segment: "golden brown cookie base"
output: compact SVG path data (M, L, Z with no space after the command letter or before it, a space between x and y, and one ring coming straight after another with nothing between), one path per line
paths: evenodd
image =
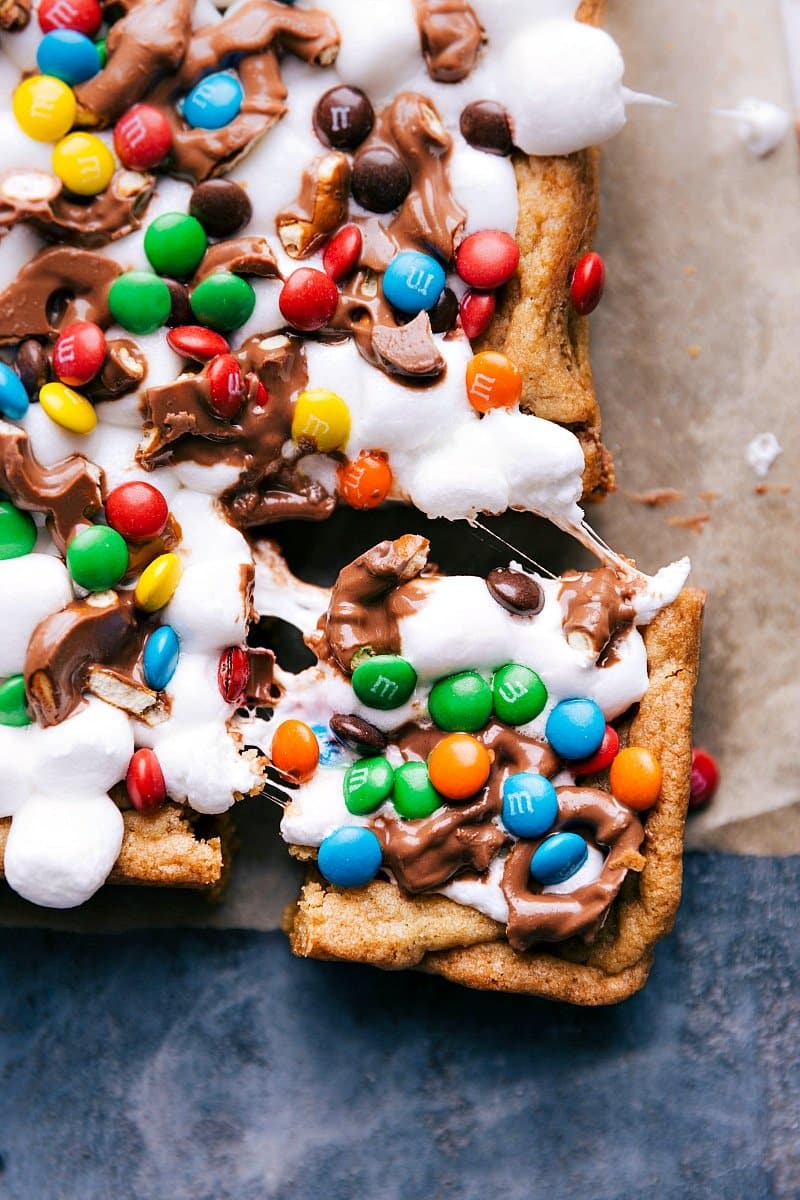
M391 883L378 881L358 890L340 890L326 884L313 868L287 925L292 949L297 955L364 962L390 969L414 966L475 988L529 993L581 1004L613 1003L630 995L646 982L656 942L670 931L680 901L684 828L690 781L692 701L697 675L704 594L694 589L684 589L674 603L660 613L643 634L648 653L649 687L632 719L618 726L622 743L630 742L650 749L662 762L663 784L660 799L645 819L644 867L639 875L630 872L602 930L591 947L576 939L521 954L510 949L503 926L474 910L437 895L408 897ZM596 782L607 784L606 772Z
M203 818L181 806L168 803L154 816L144 816L133 810L123 811L124 833L122 848L108 882L205 889L218 888L224 880L230 858L232 827L229 817ZM12 818L0 819L0 873L2 869L6 841Z
M615 487L612 458L601 442L600 413L593 385L589 353L589 320L576 314L569 301L568 284L571 267L591 248L597 224L599 201L599 152L594 148L563 157L514 156L519 202L518 243L521 257L518 273L499 298L497 313L479 348L503 350L519 368L523 376L522 409L569 427L581 441L585 456L584 499L600 499ZM599 25L604 15L605 0L584 0L576 16L588 23Z

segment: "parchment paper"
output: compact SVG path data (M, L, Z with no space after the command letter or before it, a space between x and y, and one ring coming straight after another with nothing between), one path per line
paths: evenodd
M689 821L688 846L752 853L800 853L800 789L797 782L800 700L798 636L800 486L795 483L800 437L797 409L800 172L793 138L766 160L756 160L739 144L734 127L706 112L752 96L791 106L777 2L653 0L637 5L611 0L608 26L624 50L628 86L678 100L679 109L630 108L628 127L605 149L599 247L609 269L606 296L592 319L593 359L606 439L615 454L619 493L587 514L606 539L650 571L688 551L694 562L693 581L709 591L695 740L717 755L723 772L720 792L706 813ZM60 913L34 909L6 890L0 896L0 923L84 930L184 924L273 930L296 891L298 874L276 832L280 813L250 800L236 810L242 840L228 894L221 904L188 892L107 887L80 911ZM327 527L289 527L279 532L293 569L313 582L329 582L338 567L380 538L418 529L432 538L434 556L447 570L487 570L503 559L487 538L401 510L374 517L342 512ZM489 524L554 570L583 560L563 538L533 519L513 514ZM784 448L760 495L744 454L751 437L772 430ZM684 498L653 509L630 497L662 489L676 489ZM669 523L708 514L695 528Z

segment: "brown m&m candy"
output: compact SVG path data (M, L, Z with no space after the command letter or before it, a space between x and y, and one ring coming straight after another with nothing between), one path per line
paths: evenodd
M189 291L185 284L169 278L164 278L164 282L169 290L171 302L171 310L166 322L168 327L183 326L193 323L194 319L189 299Z
M34 396L47 381L48 377L48 358L43 346L35 338L25 338L19 345L14 360L14 367L29 396Z
M359 151L354 160L351 182L352 195L363 208L373 212L385 213L400 207L411 189L411 175L406 165L394 151L384 146L375 146Z
M313 116L314 129L320 140L326 145L340 150L351 151L356 149L371 132L374 121L374 110L367 96L359 89L345 85L341 85L327 91L317 103Z
M496 568L489 572L486 581L488 589L494 600L504 608L513 613L525 613L532 616L540 612L544 604L544 594L539 584L527 574L507 568Z
M252 219L252 206L247 192L239 185L230 179L212 179L199 184L192 192L189 208L190 215L196 218L210 236L220 238L230 237L243 228Z
M428 315L430 320L432 332L437 333L445 333L454 327L459 314L459 302L454 292L449 288L445 287L433 308L429 310Z
M495 155L506 156L511 154L513 147L511 129L506 109L497 102L489 100L478 100L466 106L461 113L460 128L465 140L476 149Z

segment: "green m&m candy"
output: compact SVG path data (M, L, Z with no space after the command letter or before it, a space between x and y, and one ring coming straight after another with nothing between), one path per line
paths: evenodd
M438 727L449 732L474 732L486 725L492 711L492 688L477 671L465 671L439 680L431 690L428 701L430 716Z
M432 785L426 764L418 761L409 761L404 763L395 770L393 800L394 807L401 817L408 820L419 819L429 816L444 803L443 798Z
M94 525L77 534L69 543L66 555L67 567L74 581L91 592L99 592L114 587L127 571L129 558L126 542L118 532L106 526Z
M154 270L160 274L181 278L192 275L201 261L207 248L207 236L200 222L194 217L185 213L171 212L157 217L147 228L144 239L145 253Z
M109 290L108 299L109 308L115 321L128 331L143 335L153 332L165 323L171 312L172 300L167 284L157 276L143 271L131 271L121 275L114 280Z
M359 760L348 768L343 781L344 800L348 811L357 815L362 815L372 812L382 804L392 791L394 779L394 770L386 758L379 756Z
M19 674L8 678L0 684L0 725L20 727L31 723L31 718L27 710L25 689L23 675Z
M413 693L417 680L416 671L406 659L395 655L372 655L361 660L353 672L351 682L358 699L364 704L370 707L383 710L395 709L406 703Z
M539 676L531 669L523 665L511 663L503 666L494 674L492 687L494 712L499 719L511 725L522 725L532 720L542 712L547 702L547 691Z
M107 38L102 38L94 43L98 54L101 69L107 65L108 54L107 53Z
M218 272L207 277L191 293L190 302L193 313L200 324L224 332L238 328L248 321L254 310L256 298L254 290L246 280L229 272Z
M30 515L16 508L10 501L0 500L0 560L21 557L30 553L36 543L37 533L36 525Z

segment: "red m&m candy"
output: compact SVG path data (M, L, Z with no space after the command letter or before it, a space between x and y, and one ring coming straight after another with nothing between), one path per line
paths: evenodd
M136 751L131 758L125 780L127 792L132 804L137 811L147 814L157 811L166 800L166 786L162 770L156 755L152 749L144 748Z
M605 281L605 268L603 260L599 254L591 252L584 255L575 266L570 282L570 297L573 307L578 314L585 316L591 313L598 305L603 293Z
M113 136L116 153L125 167L134 170L148 170L159 164L168 154L172 145L172 133L169 123L163 113L155 107L145 104L136 104L124 114L116 124Z
M233 355L227 353L216 356L208 366L209 397L211 406L215 414L223 419L232 419L239 414L245 399L245 382L238 362Z
M322 328L331 320L338 304L338 292L334 281L326 274L312 268L299 268L290 275L285 282L279 298L279 305L282 315L291 326L304 332L312 332Z
M493 230L484 230L470 235L463 240L456 251L455 264L459 276L472 287L484 290L491 290L508 282L516 270L519 262L519 249L513 237L503 231Z
M478 338L485 332L496 310L496 299L493 292L478 292L470 290L465 293L461 300L459 307L459 314L462 327L467 337L471 340Z
M341 228L331 239L324 248L322 259L325 272L337 283L344 279L355 270L362 250L363 240L361 230L357 225L349 224Z
M187 358L202 362L208 361L218 355L228 354L230 348L228 343L222 335L205 327L196 325L182 325L171 328L167 333L167 342L175 352Z
M98 0L41 0L38 11L38 18L41 29L45 33L58 29L67 29L93 37L100 28L102 21L102 11Z
M218 665L218 686L223 699L230 704L235 704L242 698L248 685L250 672L249 660L246 651L240 647L230 647L221 653Z
M135 543L145 542L160 535L166 526L169 514L168 504L162 493L151 484L141 481L131 481L120 485L109 494L106 500L106 519L111 527L128 541Z
M392 472L385 454L378 452L362 452L357 458L342 465L338 471L338 482L340 494L349 505L356 509L368 509L379 506L387 496L392 484Z
M105 336L101 328L92 322L86 321L77 321L65 327L59 335L55 343L52 358L53 368L60 381L72 387L79 387L90 381L100 370L105 360L107 349Z
M694 810L703 807L710 802L716 792L719 782L719 768L713 756L705 750L693 747L692 757L689 807Z
M619 737L616 731L612 726L607 724L600 747L591 757L571 763L571 769L577 777L596 773L604 769L612 763L619 750Z

